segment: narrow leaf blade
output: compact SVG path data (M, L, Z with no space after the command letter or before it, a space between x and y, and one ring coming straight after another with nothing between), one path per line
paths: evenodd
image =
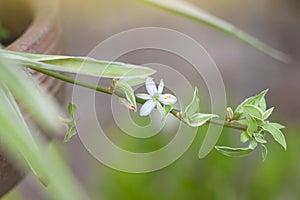
M182 0L140 0L149 4L160 8L165 10L185 17L200 23L204 24L217 30L225 33L247 44L268 55L274 58L283 62L289 62L290 58L285 54L265 44L259 40L252 36L239 29L233 25L197 7Z
M254 96L250 97L245 100L236 108L235 113L240 113L243 106L246 105L251 105L258 106L259 104L265 96L267 94L268 90L267 88L266 90L265 90Z
M66 73L77 74L99 77L110 78L130 78L145 77L153 74L157 71L147 67L139 66L117 62L104 61L98 60L92 58L84 57L65 56L47 55L31 54L27 53L10 51L6 50L0 50L4 56L8 59L26 67L34 69L40 69Z
M277 126L271 123L266 123L261 126L265 131L269 132L278 143L286 150L287 148L286 141L284 135Z
M6 108L6 113L8 112L10 113L7 115L8 119L11 114L11 120L12 118L15 125L15 127L21 127L24 133L31 142L32 148L38 149L30 130L27 125L23 116L15 100L10 92L6 86L2 85L0 85L0 104ZM42 177L43 175L39 172L41 171L32 166L26 155L21 152L28 165L32 171L37 177Z
M58 130L57 124L59 121L58 117L59 111L57 105L53 102L51 98L45 94L37 84L20 68L16 67L10 63L6 62L0 54L0 78L1 82L4 82L18 100L33 119L42 127L48 130Z
M274 107L273 107L271 108L270 108L263 113L263 119L265 120L269 118L272 113L274 109Z
M266 146L267 145L262 144L261 147L261 151L262 159L264 162L267 156L268 150Z
M253 152L253 150L249 148L236 148L224 146L215 146L215 149L219 152L226 156L233 157L241 157L246 156Z
M244 133L241 133L240 137L240 141L243 143L247 142L250 138L247 132L242 132Z
M146 79L146 77L143 77L139 78L122 78L121 81L123 81L127 83L129 85L133 87L134 86L139 85L145 83Z
M243 108L244 112L246 112L248 114L252 115L252 116L260 119L263 118L263 113L261 109L257 106L253 105L244 105Z
M257 147L257 142L255 140L251 140L249 144L249 148L253 150Z
M247 132L251 137L257 129L258 127L257 128L257 123L254 117L248 114L246 114L247 124L248 122L247 126L248 125Z
M198 90L199 89L195 88L192 101L190 103L186 108L183 114L184 116L188 117L195 113L199 111L199 97Z
M263 135L259 134L255 134L254 137L257 142L262 143L263 144L268 142L264 139Z
M199 127L206 123L208 121L212 119L213 118L219 117L216 115L212 114L196 113L194 114L188 118L187 122L189 126L194 127Z
M71 126L68 131L66 135L65 134L64 142L69 142L73 136L77 134L75 126Z
M283 129L286 127L283 125L278 123L270 122L270 124L271 124L277 128L279 129Z
M17 156L21 155L24 156L24 160L18 159L22 167L27 167L27 163L43 184L49 184L49 193L53 199L86 199L86 195L68 168L65 162L61 160L53 162L53 158L54 154L50 155L45 154L44 150L38 149L36 148L45 145L38 136L34 142L27 134L27 128L25 125L16 114L18 111L14 110L14 108L3 90L0 89L0 131L1 143L10 155Z
M260 101L258 106L262 109L263 112L265 112L267 107L265 98L262 98L261 101Z
M137 106L136 104L136 100L133 89L132 88L127 82L120 80L116 82L114 89L116 90L120 90L124 92L126 96L127 101L130 103L134 111L136 111Z

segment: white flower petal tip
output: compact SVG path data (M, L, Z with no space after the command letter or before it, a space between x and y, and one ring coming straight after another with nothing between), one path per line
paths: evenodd
M156 102L156 107L159 112L163 118L165 115L164 110L161 104L157 101Z
M176 103L177 102L177 98L173 95L169 94L162 94L164 95L159 95L159 101L165 105L172 105Z
M164 88L164 84L163 80L161 80L158 87L158 93L161 94L162 94Z
M152 78L149 78L149 76L146 80L145 85L148 92L151 97L156 94L157 94L157 89L155 83Z
M150 114L156 105L154 100L150 99L151 100L146 101L143 105L140 110L140 116L146 116Z
M140 98L144 100L149 100L153 98L148 94L144 94L142 93L140 94L136 94L136 97Z

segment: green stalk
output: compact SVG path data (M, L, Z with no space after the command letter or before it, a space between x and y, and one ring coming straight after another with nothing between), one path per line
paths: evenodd
M124 94L116 92L112 92L112 90L109 86L108 88L96 85L93 85L85 82L79 81L76 80L72 78L58 73L36 68L32 68L35 70L44 74L55 78L63 81L69 83L80 86L86 88L94 90L111 95L115 94L116 95L120 97L124 98ZM213 124L230 128L245 131L247 130L247 126L242 125L238 124L234 124L230 122L224 121L209 120L206 124ZM171 112L174 116L180 120L182 120L181 115L181 111L174 109ZM144 104L146 102L143 99L136 97L136 102L140 104Z

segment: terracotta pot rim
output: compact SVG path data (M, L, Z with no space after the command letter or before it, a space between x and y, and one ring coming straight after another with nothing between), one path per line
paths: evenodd
M32 16L32 21L23 33L13 42L5 48L10 50L21 51L33 53L46 53L48 52L38 52L35 47L45 40L46 34L47 33L52 31L52 29L57 28L56 24L58 23L58 4L57 0L46 1L34 0L26 0L30 5ZM51 49L51 46L48 48Z

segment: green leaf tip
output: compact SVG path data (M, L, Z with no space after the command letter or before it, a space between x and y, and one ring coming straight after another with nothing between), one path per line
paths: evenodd
M257 147L258 143L254 140L252 139L250 142L248 147L253 150Z
M247 131L240 135L240 141L244 143L250 140L248 148L255 149L258 144L262 144L262 147L263 161L267 152L265 144L268 142L265 138L265 132L268 132L286 151L287 147L285 137L281 130L285 127L278 123L271 122L267 121L274 109L274 107L267 109L265 97L268 91L268 88L258 94L248 98L241 103L236 109L234 115L235 120L239 123L247 126Z
M240 141L243 143L247 142L250 138L247 132L242 132L244 133L241 133L240 137Z
M232 24L225 21L187 2L182 0L139 0L165 10L182 16L208 26L224 33L245 43L249 45L263 53L270 56L275 59L285 63L290 63L290 57L284 53L269 46L252 36L239 29Z
M265 131L262 130L258 133L254 134L254 139L259 143L263 144L267 143L267 142L264 137L264 136L265 135L260 133Z
M233 108L227 107L226 110L226 115L229 122L233 120L232 119L234 118L234 113L232 109Z
M242 148L236 148L225 146L215 146L215 149L222 154L226 156L233 157L243 157L248 155L253 152L253 149L249 148L250 147Z
M76 120L74 119L74 115L77 109L76 105L74 103L70 102L68 106L68 110L69 118L67 119L61 118L61 119L65 125L67 129L67 132L64 138L64 142L69 142L73 136L77 134L76 124Z
M125 93L126 99L127 100L120 98L120 100L121 104L125 105L127 108L133 111L136 111L137 109L136 99L135 96L134 92L132 88L127 82L120 80L118 80L114 85L114 91L119 90L120 90Z
M263 119L265 120L269 118L272 113L274 109L274 107L272 107L268 109L263 113Z
M77 134L77 132L75 126L71 126L68 131L66 135L65 134L64 142L69 142L73 136Z
M261 144L261 149L262 161L266 161L265 160L267 156L268 150L266 146L267 145Z
M267 122L261 126L261 128L271 134L272 136L284 149L285 151L287 148L287 146L284 134L281 132L280 128L284 127L280 125L281 124Z
M68 112L69 116L73 116L77 109L76 105L72 103L69 103L68 108Z
M192 100L187 106L184 112L183 111L183 116L187 116L188 117L195 113L199 111L199 100L200 102L199 98L198 89L199 88L195 87Z
M243 110L243 109L245 106L247 107L251 106L256 108L254 108L253 107L252 110L254 109L258 109L258 112L265 112L266 109L265 96L267 93L269 89L265 89L267 90L264 90L258 94L253 96L246 99L239 105L237 107L235 111L235 115L240 115ZM248 108L249 109L250 109L252 108ZM263 102L265 103L262 103Z

